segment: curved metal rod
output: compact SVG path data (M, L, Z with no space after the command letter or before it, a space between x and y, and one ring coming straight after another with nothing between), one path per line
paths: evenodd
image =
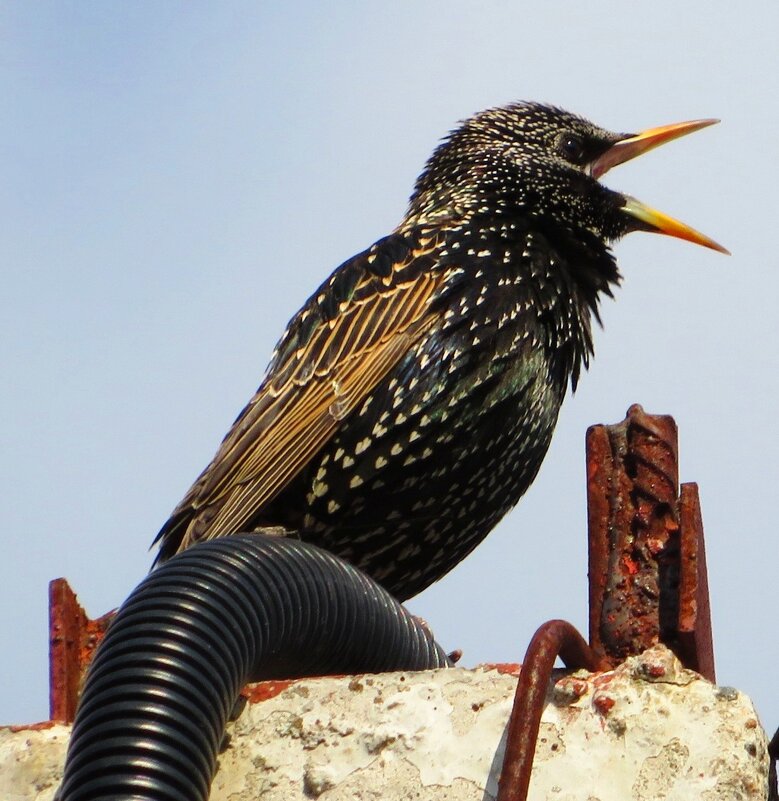
M572 624L562 620L552 620L540 626L532 638L523 661L508 726L504 760L498 784L497 801L526 801L537 739L548 686L556 658L560 657L567 667L574 669L584 668L593 671L609 669L609 662L591 648Z

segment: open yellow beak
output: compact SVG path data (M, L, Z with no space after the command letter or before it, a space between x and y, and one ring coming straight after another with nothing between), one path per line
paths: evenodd
M632 159L654 148L680 137L717 123L717 119L704 119L672 124L649 129L618 141L590 165L590 174L597 179L613 167ZM708 237L683 223L648 206L629 196L625 196L624 212L640 222L642 229L680 238L718 251L729 255L729 251Z

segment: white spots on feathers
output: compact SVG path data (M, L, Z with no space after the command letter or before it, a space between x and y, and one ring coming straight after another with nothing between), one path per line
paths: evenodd
M359 455L365 451L370 446L371 442L371 437L365 437L360 441L356 444L354 452L355 452L355 455Z

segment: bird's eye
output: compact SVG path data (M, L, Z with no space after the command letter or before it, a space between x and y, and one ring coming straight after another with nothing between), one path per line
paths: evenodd
M583 141L578 136L571 134L564 134L561 138L559 144L559 149L564 158L574 164L580 165L585 161L585 150Z

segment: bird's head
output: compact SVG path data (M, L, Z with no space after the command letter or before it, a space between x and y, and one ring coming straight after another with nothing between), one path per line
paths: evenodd
M430 219L485 213L492 215L518 212L548 225L562 226L574 232L586 230L604 242L612 241L636 229L673 235L727 253L725 249L701 233L625 195L609 189L598 180L609 169L673 139L712 124L715 120L686 122L650 129L638 134L613 133L598 127L586 119L554 107L535 103L518 103L483 111L466 120L434 151L416 185L409 211L410 217Z

